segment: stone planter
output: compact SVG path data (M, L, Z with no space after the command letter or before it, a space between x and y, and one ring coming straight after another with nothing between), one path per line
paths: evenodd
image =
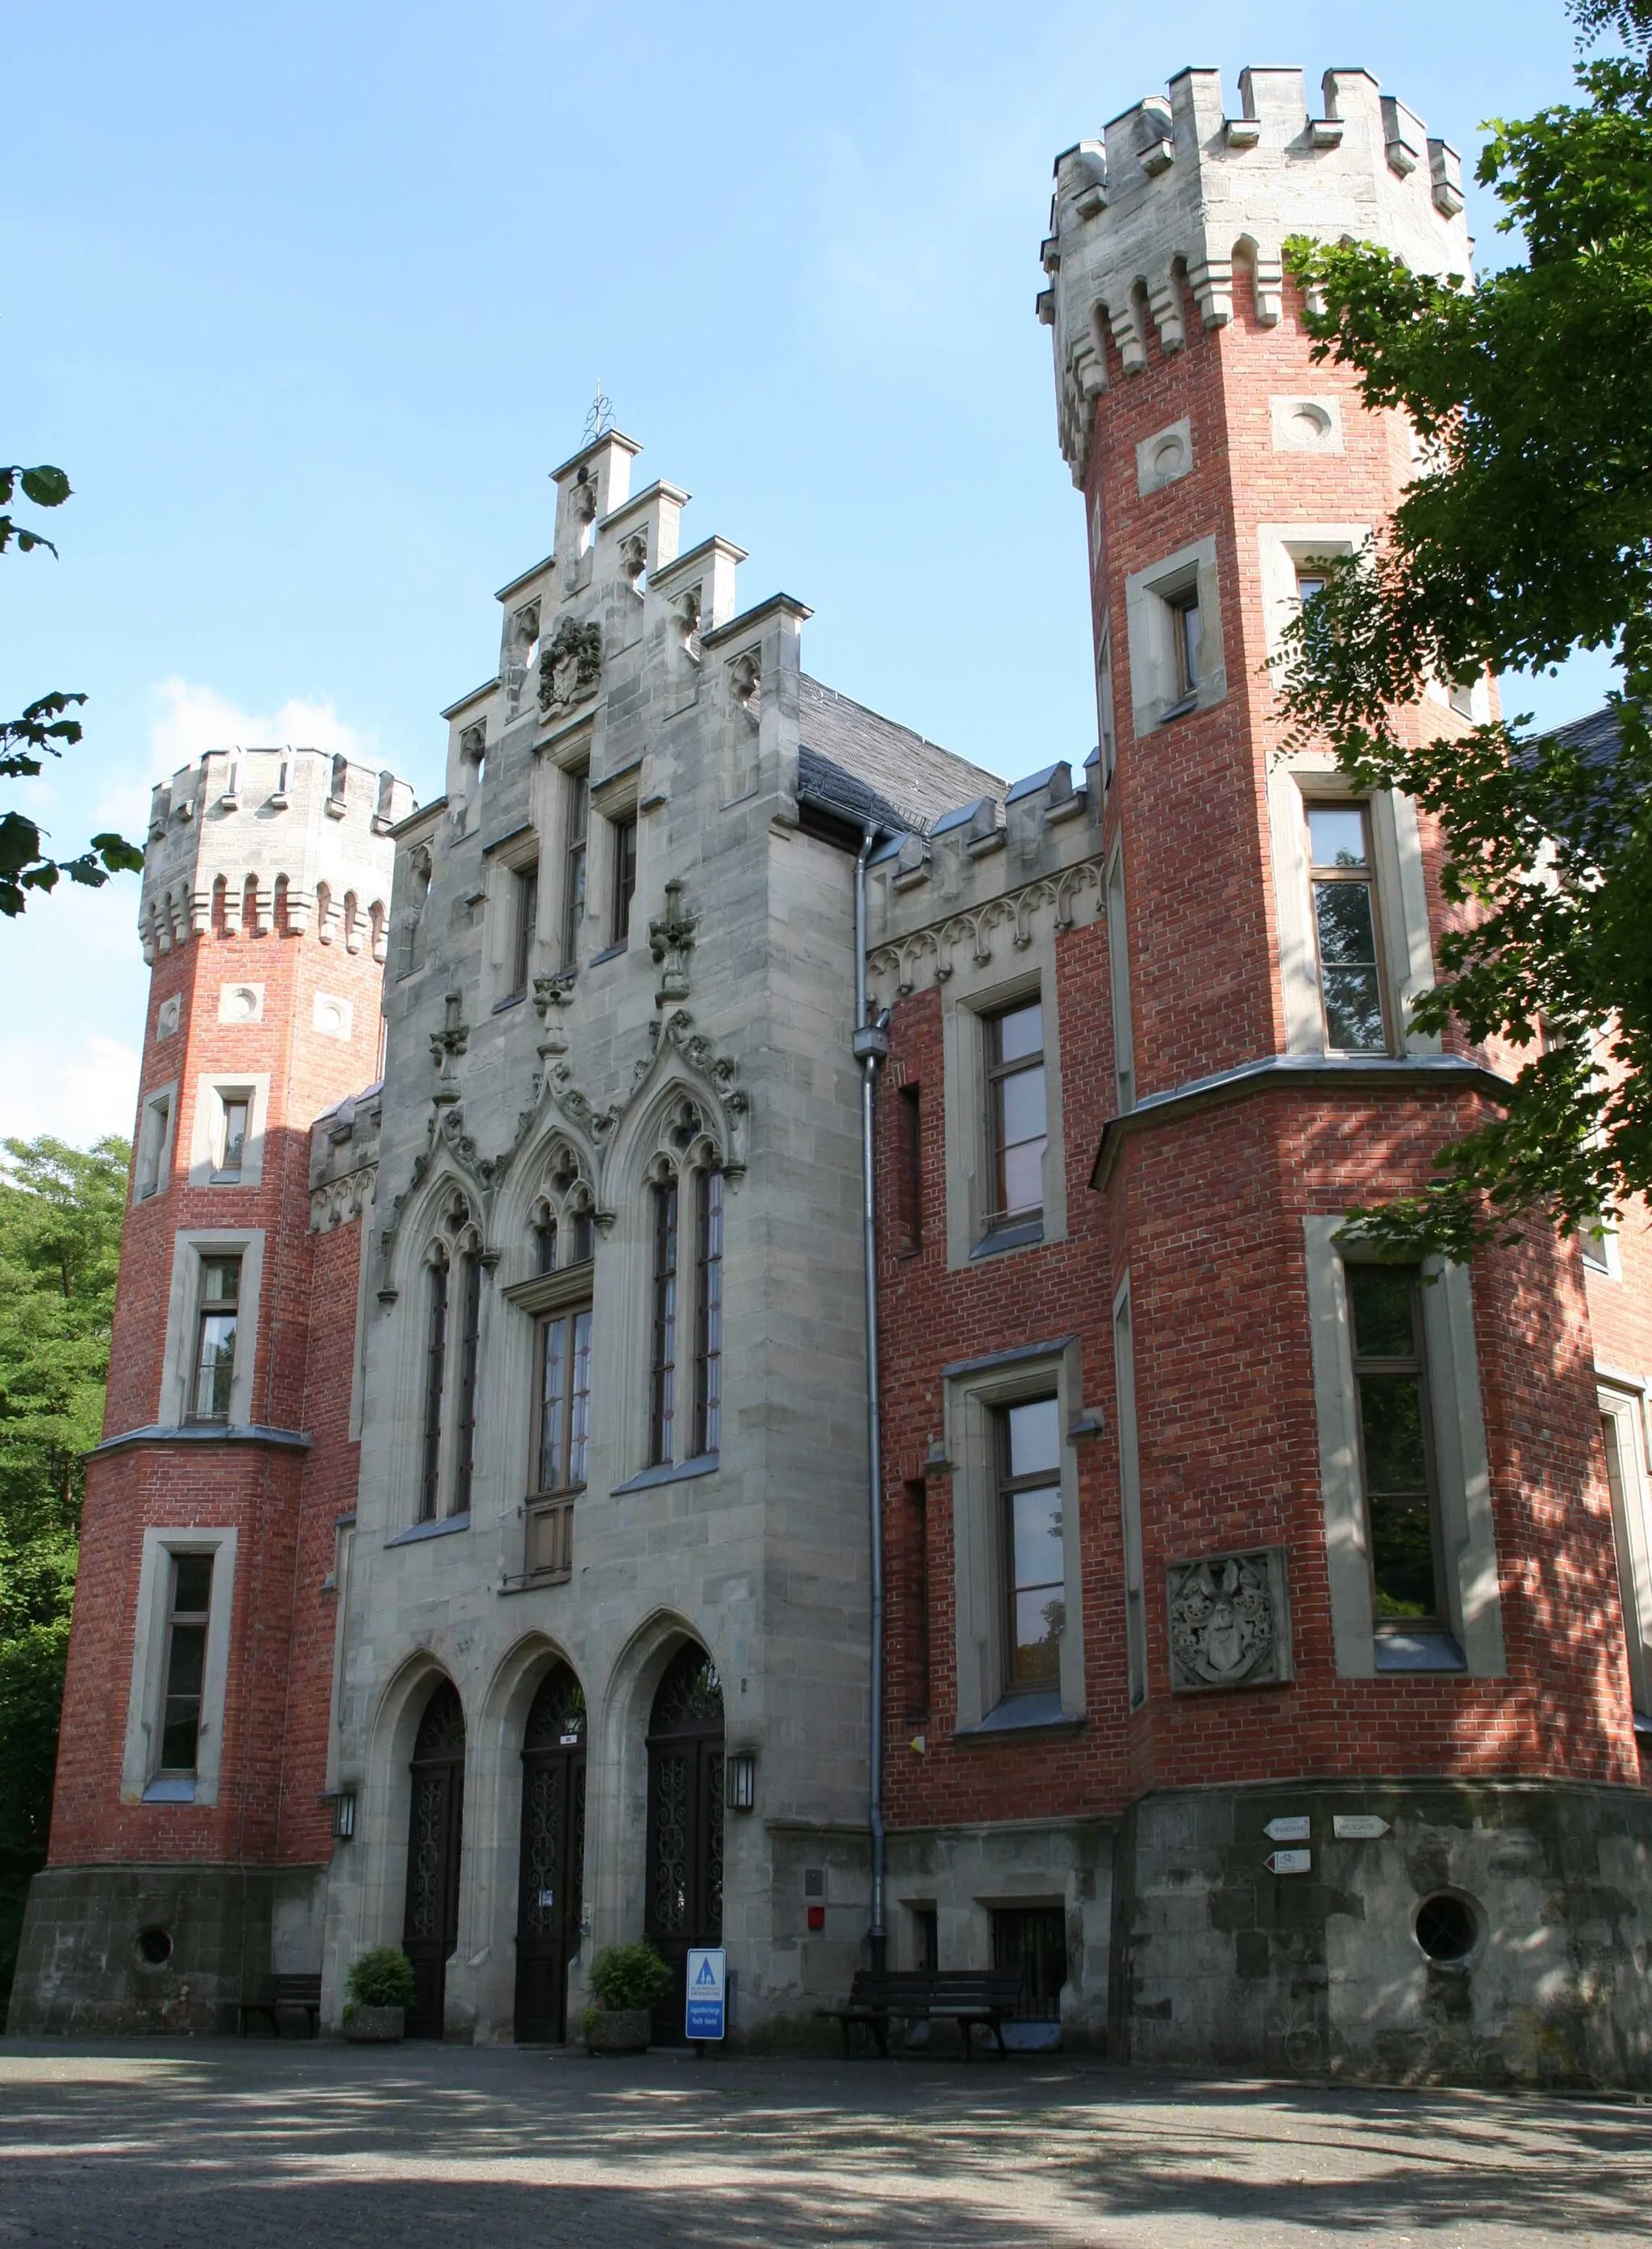
M405 2010L400 2006L355 2005L343 2023L346 2041L363 2043L399 2042L404 2035Z
M615 2010L598 2009L590 2016L584 2032L589 2054L640 2054L647 2050L651 2038L651 2012L646 2007Z

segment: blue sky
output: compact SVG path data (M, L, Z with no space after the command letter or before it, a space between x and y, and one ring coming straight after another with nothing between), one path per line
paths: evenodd
M913 7L851 1L822 11L639 0L626 11L517 0L120 7L59 1L6 14L13 153L0 189L6 458L60 463L77 489L53 526L62 554L1 563L0 692L10 709L51 686L86 690L87 745L30 800L65 849L107 822L140 834L149 782L214 743L291 740L353 748L433 789L444 738L438 709L490 673L497 650L493 590L549 546L552 467L575 449L598 375L653 475L694 492L685 537L721 532L748 549L744 598L782 588L813 606L804 662L817 676L1007 775L1086 752L1093 738L1082 512L1055 444L1048 338L1032 316L1053 155L1190 62L1220 65L1231 91L1245 62L1364 65L1473 162L1483 120L1566 98L1573 44L1559 6L1388 4L1324 8ZM0 1053L0 1134L128 1130L145 988L131 877L95 894L61 892L0 932L12 997ZM1582 662L1525 699L1556 719L1599 703L1605 668ZM1499 260L1490 208L1470 201L1482 263Z

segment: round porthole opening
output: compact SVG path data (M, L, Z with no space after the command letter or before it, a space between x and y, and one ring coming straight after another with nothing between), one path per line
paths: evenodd
M173 1950L173 1941L169 1931L158 1926L150 1925L140 1929L137 1944L140 1959L144 1964L158 1967L165 1965L170 1959Z
M1153 470L1160 477L1167 479L1180 475L1183 467L1183 450L1180 438L1172 437L1160 444L1153 455Z
M1311 443L1320 442L1329 435L1332 428L1331 416L1322 408L1311 403L1304 403L1297 408L1293 416L1298 434L1304 441Z
M1475 1910L1467 1900L1452 1893L1439 1893L1425 1899L1416 1911L1414 1931L1421 1949L1430 1960L1444 1965L1460 1964L1468 1959L1476 1947L1479 1932Z

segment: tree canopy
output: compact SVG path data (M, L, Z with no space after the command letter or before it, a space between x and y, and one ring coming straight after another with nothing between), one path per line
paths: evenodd
M64 874L82 885L99 887L115 871L141 871L142 850L111 830L94 835L86 849L74 857L59 861L45 853L39 824L18 810L0 812L0 914L14 918L24 911L28 891L50 891ZM82 724L66 713L86 700L81 693L54 691L31 702L16 719L0 720L0 780L38 777L47 756L59 757L82 739ZM40 508L59 507L72 494L68 479L62 469L47 464L26 468L14 464L0 471L0 554L15 544L20 554L44 549L56 555L56 545L36 528L17 521L9 511L18 495Z
M106 1138L86 1152L44 1138L5 1143L6 1166L0 1173L0 2019L10 1984L29 1877L44 1862L77 1554L83 1455L100 1435L129 1150L123 1141Z
M1646 52L1652 6L1581 0L1573 13L1587 37L1615 29L1629 52L1579 62L1576 101L1492 127L1476 175L1505 206L1501 228L1524 243L1525 258L1479 279L1415 274L1380 247L1291 241L1291 269L1326 309L1309 315L1317 355L1354 368L1369 408L1403 410L1419 437L1420 469L1388 526L1362 553L1328 562L1325 587L1290 628L1278 680L1295 739L1329 740L1357 785L1403 789L1437 818L1445 842L1444 891L1463 914L1437 946L1437 981L1412 1010L1416 1028L1508 1041L1522 1056L1500 1115L1447 1148L1427 1189L1361 1216L1366 1235L1394 1246L1461 1255L1539 1211L1566 1231L1598 1231L1604 1214L1652 1183L1652 64ZM1429 685L1553 666L1577 648L1612 650L1621 672L1609 728L1534 737L1526 716L1429 734Z

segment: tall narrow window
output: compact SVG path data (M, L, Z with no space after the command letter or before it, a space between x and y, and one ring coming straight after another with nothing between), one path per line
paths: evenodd
M916 1085L904 1085L898 1090L895 1110L897 1157L895 1174L896 1221L896 1254L912 1255L921 1250L923 1235L923 1183L920 1089Z
M585 912L589 808L589 774L583 772L567 775L566 802L567 811L562 941L562 967L567 972L578 966L581 937Z
M461 1338L458 1427L458 1453L451 1514L465 1515L470 1512L475 1456L478 1379L481 1260L472 1250L461 1258Z
M722 1324L723 1176L719 1170L702 1171L696 1182L696 1308L694 1345L694 1413L693 1452L696 1456L717 1454L720 1439Z
M1112 664L1110 621L1104 617L1098 639L1097 664L1098 745L1104 787L1110 785L1115 770L1116 756L1115 729L1115 706Z
M1172 635L1174 686L1178 704L1187 704L1196 698L1201 683L1201 612L1197 583L1167 597L1166 603Z
M910 1723L926 1720L930 1713L931 1687L927 1494L926 1482L917 1480L907 1484L909 1544L909 1682L906 1716Z
M447 1345L449 1276L446 1263L437 1261L428 1268L426 1358L422 1458L420 1520L433 1520L437 1513L440 1481L443 1414Z
M1134 1107L1133 1030L1130 996L1127 924L1122 852L1115 850L1106 877L1105 912L1116 1091L1119 1113L1128 1113Z
M1430 1460L1419 1268L1353 1264L1346 1266L1375 1625L1403 1630L1415 1624L1442 1627L1437 1511Z
M513 948L509 998L526 995L532 971L538 925L539 871L537 859L530 865L515 871L513 880L514 913L512 929Z
M1049 1689L1058 1682L1060 1647L1065 1610L1060 1481L1060 1434L1057 1400L1052 1397L1008 1407L998 1416L1000 1491L1005 1602L1007 1691Z
M650 1465L666 1465L673 1460L677 1329L678 1186L675 1180L657 1183L652 1191L654 1227L650 1372Z
M1036 1220L1043 1205L1043 1166L1047 1140L1046 1097L1042 1003L1034 1001L988 1020L988 1068L996 1207L988 1221L993 1227Z
M613 822L613 893L611 904L609 944L616 947L628 943L633 898L637 884L637 821L634 815Z
M170 1099L165 1095L151 1100L144 1109L138 1166L138 1199L146 1200L157 1193L162 1188L170 1119Z
M537 1440L537 1492L543 1497L583 1488L587 1477L591 1383L591 1308L582 1305L547 1317L540 1323L538 1349L540 1386Z
M169 1606L159 1770L162 1773L193 1776L196 1771L213 1563L211 1554L179 1554L172 1556Z
M222 1096L222 1114L220 1122L218 1160L214 1175L216 1181L231 1183L238 1181L242 1174L249 1122L250 1103L245 1095L226 1093Z
M1362 803L1310 806L1307 809L1312 898L1325 1043L1332 1051L1385 1051L1387 1042L1380 968L1377 916L1367 808Z
M236 1354L241 1263L239 1255L202 1258L195 1379L190 1418L196 1422L227 1423L230 1416Z
M541 1276L554 1272L557 1269L559 1227L554 1218L546 1217L533 1229L536 1273Z

